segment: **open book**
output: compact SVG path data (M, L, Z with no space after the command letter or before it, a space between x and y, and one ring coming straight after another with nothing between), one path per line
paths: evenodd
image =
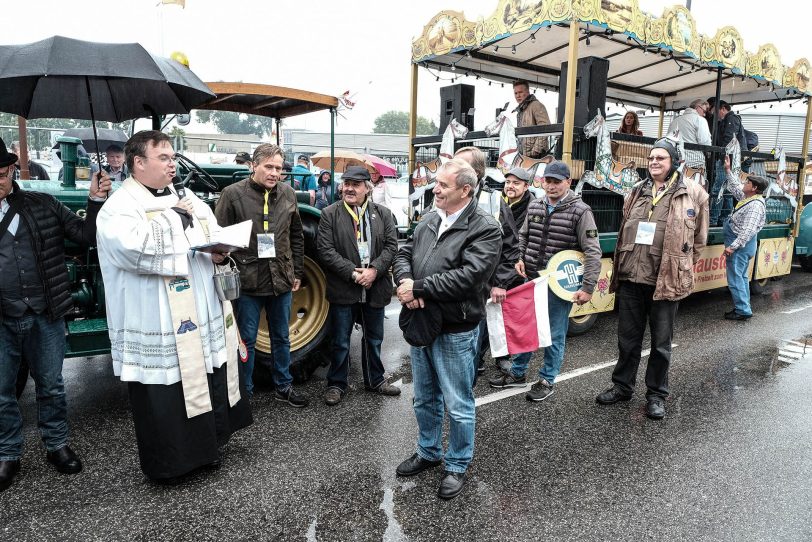
M212 233L210 242L202 245L191 247L191 250L210 253L225 253L248 247L249 245L252 228L252 220L246 220L246 221L226 227Z

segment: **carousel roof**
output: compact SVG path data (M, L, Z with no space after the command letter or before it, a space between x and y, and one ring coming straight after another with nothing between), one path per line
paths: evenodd
M578 58L594 56L610 60L606 100L646 107L660 107L662 101L666 110L683 109L694 99L715 96L717 76L721 70L721 97L730 104L793 100L810 95L810 62L802 57L791 65L783 65L777 48L769 43L759 47L757 52L745 51L740 33L730 25L720 28L713 37L698 34L692 14L683 6L667 7L659 18L640 11L637 0L499 0L496 10L488 17L469 22L461 12L443 11L433 17L412 45L412 61L435 73L439 70L457 79L463 76L506 82L522 79L539 88L558 90L562 63L568 60L570 25L574 19L579 26Z
M232 82L210 82L205 84L217 95L195 109L223 110L263 116L280 119L312 112L334 108L338 108L338 99L335 97L302 90L270 85Z

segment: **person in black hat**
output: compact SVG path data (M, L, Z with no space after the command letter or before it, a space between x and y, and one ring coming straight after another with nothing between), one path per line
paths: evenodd
M247 167L249 171L253 171L252 157L248 152L242 151L236 154L234 161L237 165L243 166Z
M677 168L681 160L678 148L672 141L664 138L657 141L649 154L648 163L649 176L635 186L626 198L614 256L610 292L615 292L618 312L618 361L612 375L612 387L597 396L597 403L607 405L629 400L633 393L647 322L651 333L651 350L646 369L647 404L646 415L654 420L665 417L665 401L669 393L668 379L674 324L680 300L692 293L694 286L694 265L706 243L708 226L708 195L698 184L685 181Z
M65 264L64 244L66 238L84 246L96 244L96 218L110 187L110 179L97 173L92 177L85 219L81 218L51 195L25 190L12 180L17 155L8 152L4 142L0 139L0 272L3 278L0 282L0 491L8 488L19 470L23 447L22 420L15 396L15 386L22 356L24 352L36 385L40 434L47 452L47 459L60 473L73 474L82 471L81 461L68 445L67 409L61 372L66 343L64 317L72 308L71 284Z
M384 330L384 312L391 299L392 285L388 271L398 248L396 224L390 211L385 206L372 202L370 175L364 167L350 165L343 174L343 199L328 206L323 210L319 224L317 243L320 259L327 272L327 298L330 304L332 356L324 398L327 405L333 406L339 403L347 392L350 360L350 341L354 322L359 322L362 328L364 345L361 356L361 363L365 389L381 395L395 396L400 394L401 389L386 382L381 354Z

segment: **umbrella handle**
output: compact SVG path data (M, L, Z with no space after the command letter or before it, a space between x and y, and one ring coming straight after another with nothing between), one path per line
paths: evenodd
M99 147L98 140L98 136L95 121L95 117L93 105L92 95L88 75L85 78L86 83L86 87L91 118L91 121L96 149L97 159L100 173L102 169L102 164Z

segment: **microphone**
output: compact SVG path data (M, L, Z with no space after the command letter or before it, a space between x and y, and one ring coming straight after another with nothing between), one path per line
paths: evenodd
M173 179L172 183L178 195L179 199L183 199L186 195L185 190L185 185L190 181L194 174L194 172L190 172L182 182L180 177L176 175Z

